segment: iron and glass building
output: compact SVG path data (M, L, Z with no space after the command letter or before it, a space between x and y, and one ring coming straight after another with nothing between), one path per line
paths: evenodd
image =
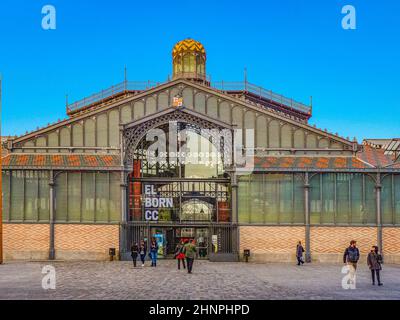
M167 258L171 256L178 241L193 238L197 240L200 258L213 260L236 261L243 258L243 250L250 249L250 261L289 261L294 259L296 243L301 240L305 245L308 260L337 262L351 239L357 240L362 253L367 253L372 245L380 245L387 262L400 262L400 180L399 139L365 140L362 144L308 124L313 107L247 82L211 82L206 71L206 52L203 44L187 38L173 47L173 77L164 83L125 81L99 93L67 105L67 118L23 135L7 139L2 146L8 150L3 156L2 180L5 259L108 259L109 248L115 248L119 257L126 259L132 243L155 237L160 244L159 255ZM190 151L200 149L213 159L207 163L186 161ZM237 162L238 158L245 159L245 164Z

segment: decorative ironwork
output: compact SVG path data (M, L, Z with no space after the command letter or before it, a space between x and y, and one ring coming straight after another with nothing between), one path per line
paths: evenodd
M230 139L226 139L220 134L219 130L226 129L212 122L188 113L176 110L172 112L152 118L145 122L126 129L123 133L124 147L124 163L125 167L131 167L133 164L134 156L134 152L141 140L145 137L149 130L154 129L171 122L183 122L192 125L198 129L198 133L201 134L203 129L210 129L210 137L205 138L212 138L212 141L219 141L220 145L216 146L218 151L221 152L222 157L227 161L224 162L230 164L233 157L232 153L233 151L233 135L232 131ZM211 129L219 129L217 131Z

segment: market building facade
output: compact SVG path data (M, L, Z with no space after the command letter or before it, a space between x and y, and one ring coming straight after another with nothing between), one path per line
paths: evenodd
M131 243L157 238L160 257L170 258L178 241L196 238L200 257L214 261L235 261L243 259L243 250L250 249L250 261L292 261L298 240L305 244L307 259L317 261L340 261L343 250L351 239L357 240L362 253L367 253L372 245L380 245L387 262L400 263L400 178L399 139L366 140L361 144L309 125L313 106L303 104L246 82L211 82L206 73L206 53L202 44L189 38L176 44L173 50L173 77L164 83L140 83L127 81L67 106L68 118L18 137L9 138L2 146L8 150L2 159L3 219L5 259L108 259L109 249L114 247L120 259L128 259Z

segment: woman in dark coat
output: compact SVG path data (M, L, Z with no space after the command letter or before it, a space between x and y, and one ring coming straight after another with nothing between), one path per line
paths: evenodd
M133 262L134 268L136 268L136 263L138 255L139 248L137 243L136 243L132 245L131 250L131 255Z
M382 265L382 259L383 261L381 254L379 253L379 249L377 246L373 246L371 251L368 255L367 260L368 267L370 268L371 272L372 280L372 284L375 285L375 274L378 281L378 286L382 286L383 284L381 283L380 276L380 270L382 270L381 263Z
M145 260L146 256L147 248L145 242L142 240L140 244L139 251L140 258L142 263L142 267L144 267Z
M151 243L150 250L150 254L152 262L152 267L156 267L157 262L158 250L158 246L157 242L155 238L153 238Z
M303 258L303 254L305 250L304 249L301 243L301 241L299 241L296 248L296 256L298 264L296 265L301 266L299 265L304 264Z

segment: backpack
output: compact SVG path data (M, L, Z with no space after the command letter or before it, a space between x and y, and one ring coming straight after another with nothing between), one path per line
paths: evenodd
M349 262L353 262L353 263L357 262L359 257L358 252L358 250L356 248L352 249L354 248L349 248L348 251L348 260Z

